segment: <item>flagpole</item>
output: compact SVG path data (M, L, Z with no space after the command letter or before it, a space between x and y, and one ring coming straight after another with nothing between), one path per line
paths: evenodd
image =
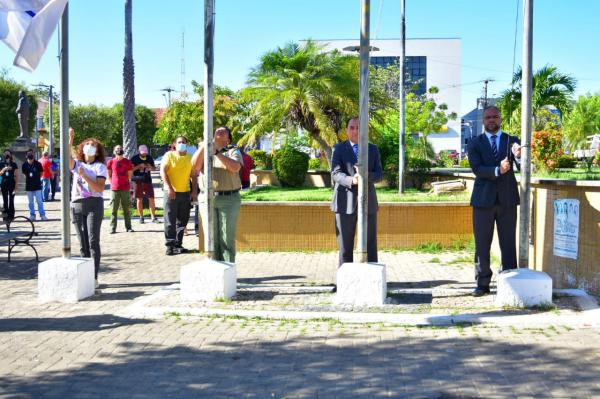
M64 258L70 258L71 254L70 227L70 168L68 155L70 152L68 136L69 124L69 60L68 55L69 51L68 34L68 9L69 5L67 4L64 9L61 21L61 28L60 42L61 46L60 53L60 68L61 72L60 79L61 94L60 107L60 172L62 188L61 203L62 237L62 254Z
M205 151L204 154L204 170L205 188L203 193L205 210L204 215L207 219L203 222L206 227L204 231L204 246L205 256L210 259L214 259L214 240L213 233L214 217L213 172L213 156L214 152L213 139L213 77L214 55L214 4L215 0L205 0L204 31L204 61L205 65L204 84L204 123L203 142Z
M360 80L359 103L359 145L358 168L359 172L358 195L357 258L359 263L366 263L368 259L367 254L368 208L368 152L369 106L369 61L370 41L369 37L370 33L370 0L361 0L361 7L360 57Z

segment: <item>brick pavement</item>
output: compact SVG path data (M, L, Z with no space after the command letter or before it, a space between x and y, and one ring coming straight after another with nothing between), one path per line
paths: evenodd
M75 304L38 304L36 296L36 266L25 247L10 265L6 263L4 247L0 254L0 397L205 397L306 398L355 397L458 398L485 397L600 397L599 329L558 326L540 328L496 327L484 325L441 328L377 324L343 324L333 320L313 321L283 321L235 318L181 318L177 315L160 320L118 317L117 313L134 301L178 281L179 267L200 255L193 254L164 257L162 225L134 223L135 233L108 234L110 224L105 220L102 233L103 261L100 278L101 292L92 298ZM335 275L336 253L312 254L242 253L238 259L239 281L253 283L280 282L333 283ZM445 284L470 286L473 272L467 267L438 265L426 262L432 255L383 253L381 258L388 266L388 280L406 286L418 287ZM59 203L47 203L50 222L35 223L41 234L36 239L42 259L59 255L60 245ZM186 236L184 245L194 247L195 236ZM457 256L444 253L437 258ZM24 209L22 196L18 208Z

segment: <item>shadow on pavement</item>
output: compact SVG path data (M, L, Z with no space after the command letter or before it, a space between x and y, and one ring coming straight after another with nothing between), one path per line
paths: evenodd
M58 318L8 318L0 320L0 332L33 331L97 331L138 324L148 324L153 322L149 320L124 318L110 314L100 315L89 315Z
M456 280L427 280L425 281L418 281L398 282L388 281L387 286L388 290L392 289L429 288L433 288L439 286L450 284L461 283Z
M553 391L573 397L594 397L600 393L597 383L600 365L589 361L583 367L579 360L589 355L581 349L562 351L534 344L494 341L486 338L456 337L414 337L404 340L386 340L359 344L350 333L330 343L326 333L317 337L298 337L281 340L273 336L268 340L245 339L226 343L205 339L192 346L182 344L167 347L146 343L120 343L117 351L107 351L100 361L96 359L81 366L59 371L43 371L23 377L5 375L0 377L0 386L5 396L56 398L73 397L128 397L227 398L255 397L260 398L306 397L311 398L355 397L366 398L448 398L503 397L551 397ZM186 332L192 327L182 325L179 330ZM520 365L528 365L526 374Z
M247 284L258 284L272 281L291 280L296 280L305 279L307 276L299 275L283 275L279 276L271 276L251 278L237 278L238 283Z

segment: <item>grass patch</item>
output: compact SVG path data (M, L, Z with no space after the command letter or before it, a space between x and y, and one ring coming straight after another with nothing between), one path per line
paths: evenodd
M322 201L327 202L331 201L333 189L329 188L301 187L296 188L286 187L263 186L252 190L243 192L241 196L243 201ZM377 193L379 202L469 202L469 194L465 192L455 194L437 195L424 191L417 190L413 188L406 190L404 194L400 195L396 189L384 188L378 188Z
M468 255L463 255L465 256L460 256L453 259L446 263L449 265L460 264L470 264L474 262L474 260L472 256Z
M439 259L438 257L434 257L430 259L429 262L430 263L441 263L440 257Z
M217 302L227 304L231 304L233 302L231 298L221 297L214 299L214 302Z
M112 217L112 207L110 208L105 208L104 211L104 218L108 218ZM164 213L163 208L156 207L156 216L159 217L163 217ZM131 211L131 217L134 218L138 218L139 214L137 210L132 208ZM144 209L143 213L145 218L150 218L151 214L149 209ZM118 217L122 217L124 216L123 211L120 207L118 213Z
M573 180L600 180L600 168L595 167L590 171L583 169L564 169L556 171L551 173L547 172L540 172L536 173L533 177L542 178L551 178Z
M428 242L420 244L415 248L415 252L423 253L436 254L443 252L444 252L445 248L444 247L441 243L437 242Z

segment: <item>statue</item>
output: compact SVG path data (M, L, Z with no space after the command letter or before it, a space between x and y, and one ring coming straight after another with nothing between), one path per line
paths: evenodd
M26 95L24 91L20 89L19 94L19 100L18 105L16 111L19 122L20 130L20 134L19 138L24 138L28 137L28 125L29 107L29 103Z

